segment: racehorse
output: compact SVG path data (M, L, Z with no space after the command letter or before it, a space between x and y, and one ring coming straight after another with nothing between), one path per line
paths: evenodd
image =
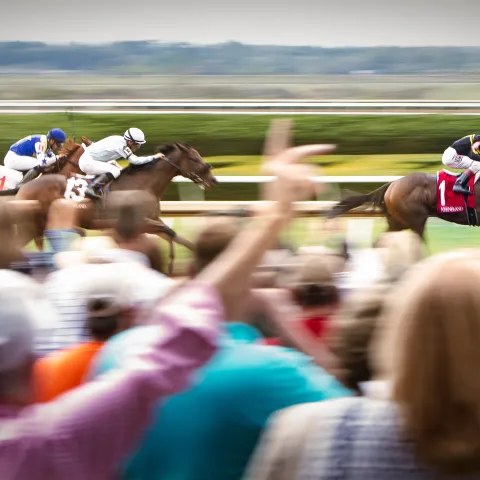
M160 207L159 200L173 178L179 175L189 179L204 189L212 188L217 182L211 171L211 165L206 164L198 152L188 144L182 143L175 143L159 147L159 152L163 153L165 157L140 166L131 165L124 169L119 177L111 182L109 187L110 191L127 190L146 190L153 194L157 200L151 208L149 218L150 233L154 233L167 239L170 243L170 258L173 263L173 252L172 241L191 249L193 248L191 242L179 236L163 222L159 219L160 213ZM9 190L0 192L1 196L15 194L15 198L19 200L37 200L41 205L34 224L19 226L19 242L24 245L34 238L37 246L40 250L43 245L43 233L45 228L48 211L53 201L68 196L78 201L79 213L79 228L94 229L100 224L98 220L101 215L102 201L96 201L94 209L91 200L85 198L86 180L81 177L73 177L69 179L56 173L42 176L23 185L18 189ZM80 144L70 145L68 160L78 165L78 159L83 152L83 148Z
M436 175L415 172L382 186L373 192L366 194L352 195L337 203L327 214L328 219L334 218L358 207L365 204L369 204L378 209L384 214L388 224L388 231L398 231L409 229L415 232L424 240L424 232L426 223L429 217L434 217L458 224L465 225L469 224L466 212L438 214L436 205L437 185ZM476 205L480 205L480 188L475 184L474 192ZM476 209L477 217L480 218L480 210Z

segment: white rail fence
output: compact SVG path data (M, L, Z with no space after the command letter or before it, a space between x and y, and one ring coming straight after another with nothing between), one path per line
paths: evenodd
M320 176L314 177L314 181L318 183L331 183L335 184L350 183L388 183L402 178L402 176ZM270 176L216 176L217 180L221 183L259 183L271 181L274 178ZM172 182L181 183L191 183L191 181L183 177L176 177Z
M238 212L248 210L259 202L251 201L204 201L204 193L191 183L187 178L177 177L173 181L181 184L190 183L191 187L187 195L197 197L178 201L161 201L162 216L173 217L188 217L218 212ZM370 183L374 184L391 182L403 178L400 176L325 176L313 178L315 182L330 184L354 183L363 184ZM328 212L336 202L332 201L310 201L308 202L298 202L295 207L298 215L304 217L321 216ZM271 181L274 177L266 176L220 176L216 179L221 183L261 183ZM368 208L361 207L347 214L347 216L364 217L381 216L381 212ZM185 196L180 192L181 197ZM182 193L187 193L184 189Z
M421 115L442 113L456 115L480 115L480 101L459 102L455 101L328 101L306 100L299 101L281 100L230 100L224 101L206 100L130 99L117 100L109 99L85 99L74 101L70 100L0 101L0 114L57 113L66 113L70 112L96 114L180 114L185 113L226 114L246 114L253 115L266 113L283 115L326 114L346 115L355 114L399 115L407 115L416 114Z

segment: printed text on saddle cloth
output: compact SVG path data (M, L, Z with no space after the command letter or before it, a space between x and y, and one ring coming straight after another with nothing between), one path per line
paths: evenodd
M437 213L460 213L465 211L465 203L464 196L453 192L453 187L457 177L446 171L437 172ZM475 208L475 198L474 194L467 197L467 207ZM475 178L472 176L469 181L469 187L472 192L474 191L474 184Z

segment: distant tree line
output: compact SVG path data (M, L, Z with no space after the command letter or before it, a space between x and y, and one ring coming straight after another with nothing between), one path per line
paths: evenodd
M229 74L240 75L301 74L305 75L326 74L346 74L365 71L380 74L460 73L480 73L480 47L376 47L336 48L250 45L234 42L204 46L181 43L171 44L146 41L90 45L76 44L56 45L34 42L0 42L0 71L26 69L33 70L92 71L100 73L143 73L201 75L218 75Z

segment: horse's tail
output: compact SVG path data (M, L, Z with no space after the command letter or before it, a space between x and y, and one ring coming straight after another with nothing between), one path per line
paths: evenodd
M392 183L387 183L376 190L367 194L360 194L351 196L339 202L328 212L327 217L328 219L332 219L345 213L364 204L370 204L374 207L379 207L384 213L386 209L384 200L385 194L391 184Z
M16 188L4 190L0 191L0 196L12 196L17 194L20 188L21 187L16 187Z

